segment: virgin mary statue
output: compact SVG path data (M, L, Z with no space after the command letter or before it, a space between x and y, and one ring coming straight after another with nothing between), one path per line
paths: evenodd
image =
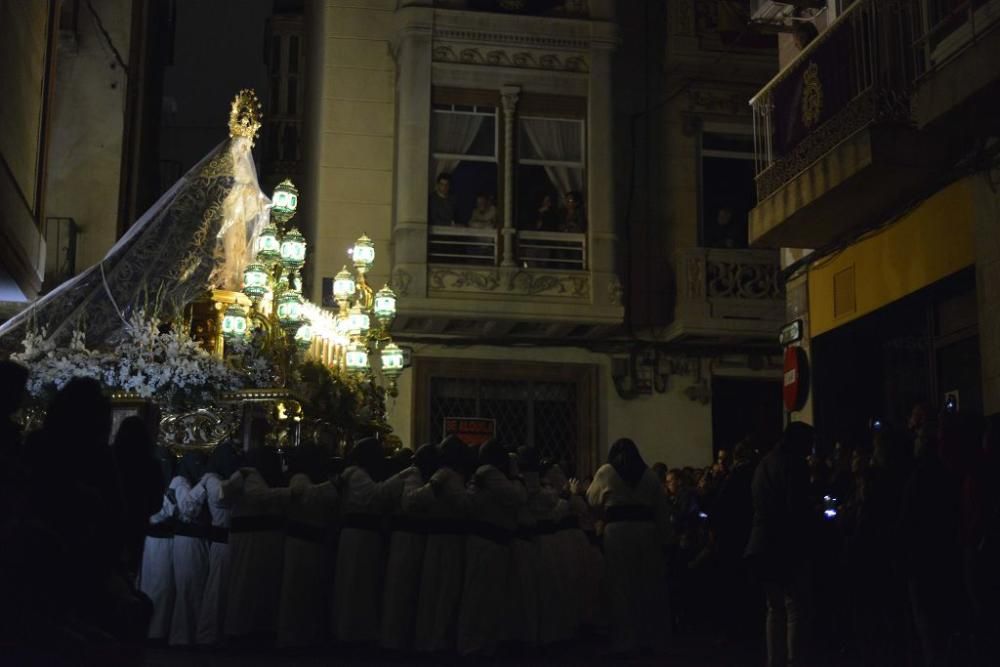
M230 139L220 144L167 191L129 229L100 262L56 288L0 327L0 357L17 350L28 326L34 327L58 344L66 344L75 330L82 330L91 349L115 343L136 309L156 310L162 320L181 315L185 306L213 288L236 290L242 289L242 272L261 228L266 223L271 202L259 187L251 150L260 126L260 105L253 90L242 90L233 101L229 121Z

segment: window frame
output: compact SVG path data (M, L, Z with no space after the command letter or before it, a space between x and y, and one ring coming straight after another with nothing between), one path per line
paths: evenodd
M429 140L431 147L431 159L456 159L462 161L470 161L490 163L501 164L500 151L501 116L499 107L495 105L477 104L438 103L434 102L431 109L432 116L430 125ZM475 111L480 106L492 106L492 114L494 121L494 129L493 156L488 156L437 152L433 150L433 129L434 125L433 118L433 113L449 113L467 115L473 115L487 117L491 114ZM471 106L473 111L454 109L459 106ZM450 106L452 109L440 109L441 106Z
M697 136L697 181L698 239L699 247L705 248L707 241L705 232L706 226L704 201L705 197L705 182L704 159L709 158L744 160L750 163L751 167L755 166L754 139L752 123L701 122L699 126ZM706 135L747 137L750 151L741 151L721 149L705 148L705 139ZM756 173L755 168L751 171Z

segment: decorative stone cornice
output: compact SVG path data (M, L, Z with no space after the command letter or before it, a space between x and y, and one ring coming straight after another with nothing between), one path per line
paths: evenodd
M540 296L587 300L590 295L590 277L589 273L538 271L527 269L504 269L439 266L428 267L428 287L430 291L526 296Z
M585 73L589 71L589 63L587 57L582 54L557 53L541 51L532 51L438 43L433 47L432 60L436 62L453 63L487 66Z
M436 26L434 30L434 39L441 41L452 41L486 45L496 45L548 49L587 51L591 45L590 40L566 37L557 37L541 35L533 35L515 31L509 32L487 31L469 28L449 27Z

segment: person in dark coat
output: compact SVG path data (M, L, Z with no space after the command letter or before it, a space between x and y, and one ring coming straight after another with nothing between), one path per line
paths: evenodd
M122 557L124 566L133 576L138 574L149 517L160 509L165 488L161 473L161 467L154 455L154 444L144 421L139 416L130 416L122 422L115 437L112 449L118 475L124 509L125 548Z
M767 605L767 650L769 667L781 667L804 658L808 630L809 556L814 526L809 497L809 472L806 460L815 438L812 427L799 421L788 425L782 439L757 467L752 481L753 523L745 554L753 571L764 588Z

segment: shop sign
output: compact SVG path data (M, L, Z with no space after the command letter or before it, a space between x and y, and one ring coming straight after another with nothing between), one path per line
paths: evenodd
M808 373L808 359L804 349L798 346L792 346L785 349L784 364L783 399L786 410L790 412L801 410L805 403L808 395L809 384Z
M454 435L467 445L472 446L480 445L495 436L496 424L495 419L481 418L455 417L445 417L443 431L446 436Z

